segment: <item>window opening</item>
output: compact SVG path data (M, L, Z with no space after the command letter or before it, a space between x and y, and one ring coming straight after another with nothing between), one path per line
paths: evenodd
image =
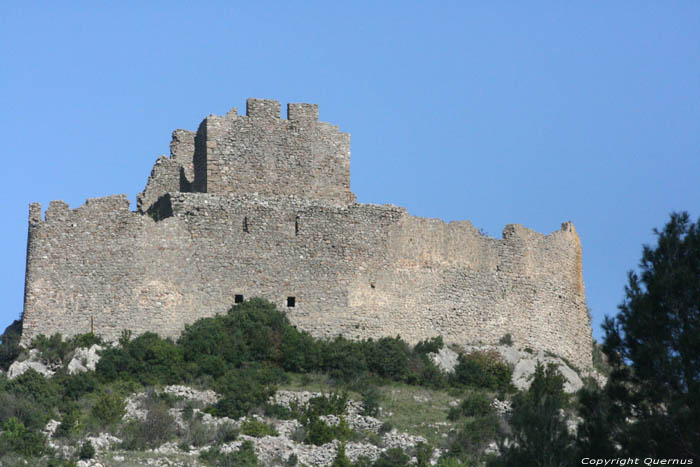
M245 216L243 222L243 231L247 233L249 233L248 218L249 217Z
M295 297L291 296L289 297L287 297L287 307L291 307L289 308L295 307Z
M295 219L295 235L297 235L299 234L299 230L300 226L299 225L299 221L300 217L297 215Z
M244 299L243 295L239 294L236 294L234 297L234 303L236 304L241 303L245 300Z

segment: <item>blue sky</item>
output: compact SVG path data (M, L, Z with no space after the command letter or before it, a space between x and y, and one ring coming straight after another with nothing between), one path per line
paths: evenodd
M405 207L414 215L452 220L466 219L498 238L505 224L519 223L546 234L558 229L561 223L572 219L582 239L585 283L596 338L604 315L615 314L624 294L627 271L637 266L643 243L653 243L652 227L661 227L673 210L687 210L695 220L700 213L700 2L346 2L202 2L205 6L184 2L3 2L0 6L0 130L4 175L0 196L3 210L0 325L3 329L22 314L28 203L63 199L75 208L89 198L125 192L132 201L143 188L157 155L166 153L173 128L194 129L207 114L221 114L253 97L319 104L321 118L352 134L352 187L360 202L391 203Z

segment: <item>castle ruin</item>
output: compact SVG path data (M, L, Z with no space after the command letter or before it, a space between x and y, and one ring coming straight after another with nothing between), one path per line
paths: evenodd
M362 338L399 335L410 343L439 335L454 343L495 343L508 332L516 345L549 351L585 368L591 365L591 327L586 308L580 240L572 223L567 222L557 231L545 236L514 223L505 227L501 240L484 236L468 221L448 222L409 215L404 208L388 205L358 204L350 188L350 136L331 124L318 121L318 106L307 104L288 104L287 119L280 118L280 103L270 100L248 99L245 117L234 109L224 116L207 116L196 132L175 130L169 158L159 157L132 213L126 194L93 199L73 210L63 201L51 201L43 219L39 203L30 205L27 265L22 340L23 345L39 334L68 336L92 330L110 341L118 338L124 329L176 337L189 322L226 311L234 303L252 297L265 297L287 312L290 322L316 336Z

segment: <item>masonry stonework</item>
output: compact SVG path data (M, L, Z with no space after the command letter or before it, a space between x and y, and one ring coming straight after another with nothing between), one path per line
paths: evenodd
M468 221L450 222L411 216L402 207L356 203L350 188L350 136L319 120L317 105L288 104L287 119L282 119L277 101L248 99L246 116L239 116L235 109L223 117L207 116L196 132L175 130L170 155L157 160L144 191L137 198L137 212L131 212L126 194L90 200L74 210L62 201L51 201L43 220L40 204L30 205L27 265L22 342L26 344L39 334L71 335L91 331L115 341L125 328L137 333L152 331L174 337L195 320L226 311L238 297L265 297L286 311L293 324L317 336L363 338L399 335L411 343L438 335L454 343L494 343L509 332L516 345L553 352L584 368L591 365L591 327L586 309L580 241L573 224L567 222L557 231L545 236L516 224L506 226L501 240L484 236Z

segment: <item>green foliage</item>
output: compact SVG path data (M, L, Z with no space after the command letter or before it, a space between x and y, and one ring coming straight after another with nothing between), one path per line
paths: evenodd
M379 388L376 385L370 384L364 386L360 391L362 398L362 415L375 417L379 414L380 404L382 398L382 394Z
M397 447L389 449L383 452L374 464L374 467L407 467L409 464L410 458L402 449Z
M82 444L78 454L79 459L84 460L91 459L95 456L96 452L94 447L89 440Z
M416 445L415 449L416 465L418 467L426 467L431 465L431 461L433 450L431 446L425 443L421 442Z
M566 465L574 455L574 440L568 431L563 411L568 407L568 396L563 390L565 379L554 364L549 364L546 368L539 363L535 370L533 382L527 392L517 394L513 400L513 407L509 420L512 431L511 438L515 443L508 448L503 447L503 460L507 466L514 462L524 466L549 466Z
M620 455L644 456L657 458L698 456L700 441L700 430L697 422L700 418L700 360L697 353L700 348L700 226L700 218L694 225L686 212L671 214L669 221L661 231L653 229L658 241L655 247L644 245L638 272L629 272L624 302L619 307L619 314L613 318L607 317L603 326L605 331L604 351L612 368L605 393L611 407L620 414L615 414L616 426L611 432L622 448ZM624 423L629 418L635 423Z
M99 387L99 382L94 372L87 371L89 372L81 372L74 375L57 375L54 378L57 383L63 390L63 396L64 400L72 401L76 401L84 395L96 391Z
M332 462L331 467L353 467L351 462L347 456L344 442L343 444L342 442L338 447L333 463Z
M20 320L16 320L7 327L2 335L0 335L0 369L7 371L9 367L18 356L20 355L21 351L19 344L21 336L22 323Z
M242 434L247 435L252 437L261 438L267 436L279 436L279 434L274 427L266 423L259 421L255 419L246 420L242 425L241 430Z
M436 353L440 351L444 346L444 342L442 336L437 336L432 338L421 341L416 344L414 348L414 352L418 354L423 354Z
M45 449L45 440L42 434L38 431L29 430L16 418L13 417L4 422L0 436L0 453L16 453L26 457L33 457L42 455Z
M97 365L96 370L99 375L107 381L121 380L133 380L145 385L164 384L174 384L182 381L184 368L181 349L169 339L164 339L153 333L147 332L129 341L123 339L121 347L111 347L103 351L101 358Z
M605 376L609 376L612 370L612 368L608 362L601 345L595 341L595 338L592 342L592 357L593 367L600 373Z
M205 410L215 416L226 416L232 418L238 418L247 414L253 407L262 407L276 391L276 384L281 381L284 375L272 368L257 366L230 370L215 383L214 389L222 395L218 402Z
M500 345L511 346L513 345L512 335L509 333L507 333L499 339L499 343Z
M218 448L211 448L200 453L200 459L210 465L215 465L218 467L255 467L259 466L258 460L252 443L248 440L243 442L238 451L226 454L222 454Z
M12 380L7 381L4 392L0 394L0 402L4 403L0 407L0 412L3 421L10 417L15 416L29 429L41 429L52 415L61 398L61 388L51 379L45 378L31 368L23 374Z
M348 382L357 379L366 374L368 370L366 357L362 347L355 342L349 340L341 336L337 336L334 340L322 343L323 347L323 359L321 364L322 370L326 372L333 378L343 382Z
M448 414L448 420L455 421L462 417L474 417L485 416L494 413L494 409L492 406L492 399L482 392L473 392L467 394L464 399L458 407L453 407Z
M461 354L458 359L458 363L452 376L452 383L456 385L494 390L507 390L511 388L512 370L508 364L504 362L498 352L494 351L478 351L465 355Z
M347 408L348 396L347 392L338 393L334 391L329 394L324 394L310 398L306 406L305 411L307 417L327 415L342 415Z
M134 420L123 426L121 435L123 440L122 447L128 450L142 450L154 448L168 441L175 435L176 429L175 421L168 411L167 405L155 397L148 397L145 401L145 407L147 414L145 420Z
M49 364L61 364L66 355L73 349L69 340L64 341L60 333L56 333L49 337L42 335L35 337L32 342L31 347L38 350L43 361Z
M350 440L353 436L353 433L346 421L342 416L340 422L332 426L328 424L316 416L311 416L305 424L307 430L306 433L305 443L312 444L319 446L328 443L335 439L342 441Z
M60 424L57 428L55 433L55 437L62 438L70 436L75 428L79 421L80 414L78 410L74 408L70 408L70 409L66 411L61 419Z
M96 404L92 407L91 416L100 423L101 426L106 426L114 424L120 421L125 412L125 404L124 399L117 394L111 393L103 393L98 400Z

